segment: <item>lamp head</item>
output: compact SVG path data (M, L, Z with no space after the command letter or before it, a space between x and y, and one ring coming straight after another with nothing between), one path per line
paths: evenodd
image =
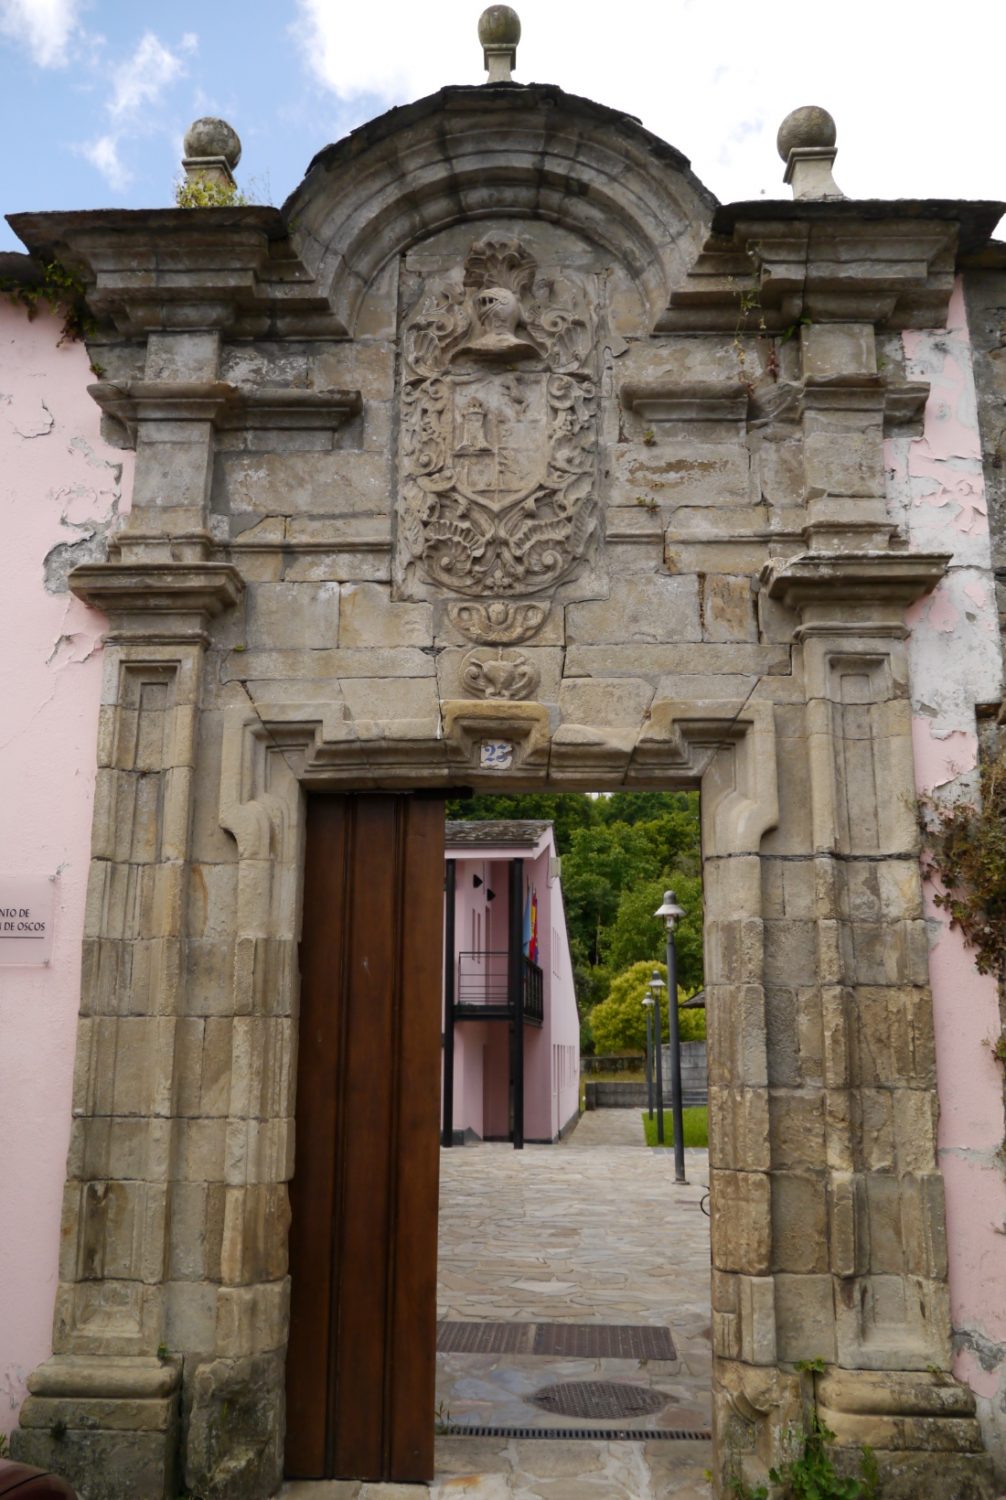
M666 987L664 982L658 972L655 968L649 982L649 989L659 996L659 992Z
M669 931L673 930L677 920L685 914L684 909L677 904L673 890L667 890L664 894L663 903L653 915L663 918Z

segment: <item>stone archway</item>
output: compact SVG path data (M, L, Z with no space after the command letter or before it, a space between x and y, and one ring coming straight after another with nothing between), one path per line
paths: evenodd
M953 214L828 202L717 209L678 156L631 121L550 88L454 89L385 118L319 158L288 208L21 216L16 227L33 248L82 267L109 374L92 390L122 442L137 445L135 508L104 562L76 569L73 588L110 616L78 1069L53 1357L33 1375L16 1449L108 1497L172 1496L179 1459L187 1486L205 1496L269 1496L281 1475L287 1263L304 792L492 785L562 788L702 784L712 1133L716 1472L762 1475L811 1399L850 1454L871 1442L892 1497L924 1485L936 1500L989 1494L970 1394L950 1380L942 1181L936 1169L932 1025L914 820L904 610L939 579L946 559L908 553L886 513L882 445L885 425L914 420L926 393L879 369L877 336L940 320L949 290L957 229Z

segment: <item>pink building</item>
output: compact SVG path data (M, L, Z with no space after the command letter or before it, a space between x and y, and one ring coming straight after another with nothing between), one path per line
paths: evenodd
M448 1146L470 1138L512 1141L517 1150L526 1142L553 1142L573 1124L578 1113L579 1023L556 851L551 824L538 820L447 822L446 952L454 958L445 965L443 1143Z

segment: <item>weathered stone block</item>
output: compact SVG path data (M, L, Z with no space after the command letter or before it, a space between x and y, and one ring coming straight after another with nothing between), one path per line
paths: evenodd
M247 646L281 648L308 645L312 647L335 646L339 639L339 616L340 594L339 585L334 583L307 583L283 581L274 583L259 583L247 591ZM384 644L375 640L369 644Z
M342 695L354 721L362 723L377 721L414 720L425 720L435 725L440 715L436 681L430 677L415 677L389 680L373 677L346 678L341 685Z
M696 577L652 576L643 574L624 581L607 600L569 605L565 608L567 644L586 644L632 642L652 644L668 641L699 641L702 637L699 614L699 586Z
M613 462L612 501L616 504L635 505L638 497L663 503L702 505L745 504L751 501L751 476L749 456L745 442L737 440L735 428L725 441L711 441L704 431L700 439L667 434L653 447L630 444L616 448Z
M831 1275L801 1275L779 1274L774 1277L778 1349L778 1358L783 1361L824 1359L827 1363L836 1357L835 1334L834 1285Z
M824 1178L774 1169L771 1177L773 1237L772 1251L773 1271L804 1273L826 1272L829 1268L827 1203Z
M222 1287L218 1293L216 1348L223 1358L235 1359L282 1351L287 1339L289 1308L289 1278L277 1282L235 1287Z
M876 374L877 360L875 331L872 324L831 324L819 323L802 327L800 331L801 359L804 377L811 380L826 379L842 375Z
M824 1097L820 1091L804 1092L793 1089L774 1089L769 1092L771 1160L774 1168L786 1170L808 1170L819 1169L825 1157L825 1130Z
M216 464L213 492L214 507L234 514L308 516L362 517L386 512L391 482L391 454L337 450L325 453L294 453L222 454Z
M184 1481L192 1494L211 1494L221 1500L245 1500L250 1495L268 1496L278 1489L282 1476L282 1438L284 1430L284 1378L282 1358L278 1354L239 1359L220 1358L198 1365L192 1378Z
M710 1086L708 1099L709 1109L710 1164L715 1167L751 1171L768 1171L770 1166L768 1093L763 1089L735 1089Z
M726 575L713 575L704 580L702 599L702 634L704 639L713 642L752 642L758 639L754 607L754 594L751 579Z
M653 699L653 690L646 682L628 679L607 680L588 678L578 680L566 678L562 683L559 696L559 708L562 721L567 724L613 726L640 725Z
M96 1430L84 1427L68 1430L58 1438L39 1426L18 1430L12 1435L11 1454L17 1460L66 1477L86 1500L174 1500L177 1493L177 1429L166 1432Z
M711 1173L712 1233L713 1264L719 1270L736 1271L755 1276L767 1275L771 1268L771 1179L767 1174L714 1169Z
M343 648L425 646L432 641L433 612L429 604L392 602L390 588L370 583L346 584L342 591L342 611L338 644Z
M220 1265L224 1215L225 1187L219 1183L187 1182L175 1181L171 1185L170 1237L168 1255L168 1274L172 1282L183 1281L212 1282L220 1279Z
M296 679L307 682L327 679L336 680L359 677L392 679L434 675L433 660L421 651L405 648L387 650L362 648L336 649L313 649L230 653L221 671L221 681L254 681L272 679ZM307 689L308 697L314 689Z

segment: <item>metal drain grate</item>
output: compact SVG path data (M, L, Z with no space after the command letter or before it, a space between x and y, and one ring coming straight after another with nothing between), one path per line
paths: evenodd
M504 1322L439 1322L437 1326L437 1351L445 1353L531 1353L535 1325L530 1323Z
M533 1351L536 1355L552 1355L568 1357L598 1358L602 1357L672 1361L677 1358L669 1328L640 1325L553 1324L536 1324Z
M593 1420L629 1419L651 1415L663 1409L669 1402L670 1396L646 1386L624 1382L602 1381L559 1382L542 1388L527 1399L550 1414Z
M654 1441L711 1441L711 1431L705 1430L584 1428L580 1427L561 1428L492 1426L458 1423L446 1423L438 1430L438 1435L454 1437L479 1437L533 1440L575 1440L647 1442Z
M677 1356L669 1328L644 1325L604 1325L598 1324L441 1321L437 1330L437 1350L444 1353L509 1353L542 1356L643 1359L674 1361Z

